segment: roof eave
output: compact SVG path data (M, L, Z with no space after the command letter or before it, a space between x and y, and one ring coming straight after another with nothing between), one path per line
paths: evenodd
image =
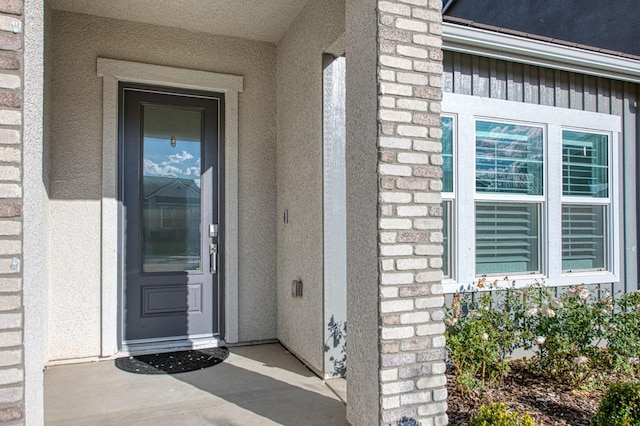
M443 49L453 51L467 53L551 68L609 78L636 83L640 83L640 58L618 52L602 51L591 50L586 47L550 39L546 40L535 39L522 34L518 35L508 34L506 30L498 28L480 28L476 25L447 22L443 22Z

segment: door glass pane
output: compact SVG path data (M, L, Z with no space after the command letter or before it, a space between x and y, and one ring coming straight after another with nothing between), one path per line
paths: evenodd
M482 275L497 274L501 275L534 273L540 272L539 255L540 240L539 231L539 224L540 208L539 204L514 203L477 203L476 208L476 275Z
M143 115L144 123L143 127L142 202L142 263L144 272L168 272L197 271L201 270L201 205L200 188L201 166L201 126L202 116L201 111L151 106L144 106Z
M443 187L442 192L453 192L453 117L442 117L442 129L443 133L442 138L442 151L443 163L442 167L443 171Z
M606 242L605 234L606 224L606 206L574 205L562 205L562 268L564 272L572 272L584 270L601 270L605 268Z
M447 278L451 277L450 267L451 259L451 245L450 241L451 235L451 210L452 201L443 201L442 205L443 211L443 247L444 249L442 257L443 261L443 267L442 265L443 275Z
M514 124L480 121L476 122L476 191L486 193L502 193L536 195L543 195L543 131L542 127L536 127Z
M574 196L582 196L604 198L608 197L608 136L604 135L564 130L563 135L563 195Z

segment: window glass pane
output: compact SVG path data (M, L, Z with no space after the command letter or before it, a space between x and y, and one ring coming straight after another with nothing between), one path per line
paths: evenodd
M543 195L543 131L542 127L536 127L514 124L479 121L476 124L476 191L487 193L505 193L535 195Z
M150 106L144 106L142 184L143 189L142 212L142 268L145 273L195 271L201 270L201 193L200 189L202 144L201 139L202 111Z
M498 274L503 275L540 272L539 253L540 238L539 233L539 204L511 203L476 203L476 275Z
M609 192L608 183L608 136L565 130L563 134L563 195L582 196L606 198Z
M444 276L448 278L450 277L450 261L451 257L450 236L450 221L451 201L445 201L442 203L443 211L443 246L444 250L442 258L443 258L443 264L442 268Z
M443 192L453 192L453 121L452 117L442 117L442 128L443 134L442 138L443 176Z
M606 206L570 205L562 205L562 258L562 269L566 272L584 270L600 270L605 268L606 245L605 241L606 217Z

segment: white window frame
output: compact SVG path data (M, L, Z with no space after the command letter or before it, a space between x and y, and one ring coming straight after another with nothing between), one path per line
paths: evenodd
M441 192L443 203L448 202L449 206L447 222L443 222L443 227L453 224L449 229L448 238L449 245L448 260L448 264L449 274L445 276L444 282L452 282L456 274L456 259L455 248L452 243L455 241L456 227L456 198L458 178L457 177L457 165L455 160L457 156L457 119L455 114L447 114L443 113L442 117L448 117L452 119L452 180L452 192ZM447 251L448 247L444 247L444 251Z
M452 201L451 223L452 227L449 231L449 241L452 246L450 260L451 277L442 281L446 293L474 288L481 279L475 275L475 202L506 197L499 195L476 194L475 187L476 160L475 155L475 124L477 120L510 121L535 126L542 126L544 130L543 196L526 196L530 202L541 202L540 216L540 274L510 275L508 281L504 281L504 276L487 276L485 280L505 286L515 283L515 287L524 287L539 282L554 286L582 284L615 283L620 281L621 259L619 248L622 222L620 218L621 186L620 176L622 164L619 143L622 125L620 116L533 104L448 93L444 93L442 104L443 116L453 117L454 125L453 151L454 155L454 193L443 193L443 199ZM575 197L563 196L562 145L562 130L575 130L609 135L609 198L593 198L595 205L607 204L607 246L606 271L579 271L568 273L562 272L562 203L572 203Z

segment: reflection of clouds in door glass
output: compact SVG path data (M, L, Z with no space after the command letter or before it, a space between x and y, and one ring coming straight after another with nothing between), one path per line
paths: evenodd
M194 180L199 187L200 167L200 143L196 142L176 141L176 146L172 147L169 140L153 138L144 138L144 176L157 176L190 179Z

